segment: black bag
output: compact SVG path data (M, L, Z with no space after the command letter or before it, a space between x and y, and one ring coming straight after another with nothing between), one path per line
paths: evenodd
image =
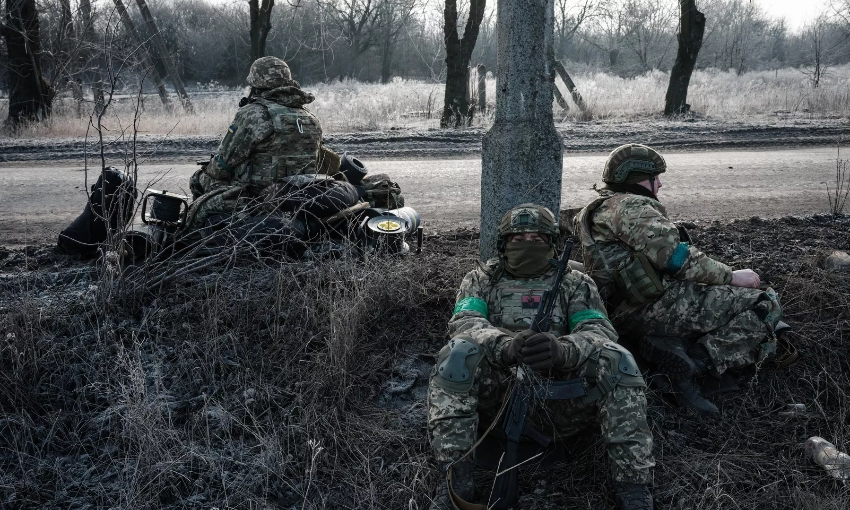
M134 181L114 167L104 168L96 183L91 186L91 194L83 212L66 228L60 234L58 240L59 247L72 254L85 255L93 255L100 244L107 240L108 232L115 232L124 227L133 216L137 192Z
M360 198L357 188L351 184L343 181L338 181L324 175L298 175L290 178L272 192L271 202L279 205L281 211L310 215L319 218L326 218L356 204Z

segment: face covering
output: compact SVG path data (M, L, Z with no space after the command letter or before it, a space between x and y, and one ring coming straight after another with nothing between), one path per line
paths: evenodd
M550 259L554 257L554 248L549 243L533 241L517 241L505 243L505 267L508 272L514 276L522 278L529 278L544 274L551 266Z

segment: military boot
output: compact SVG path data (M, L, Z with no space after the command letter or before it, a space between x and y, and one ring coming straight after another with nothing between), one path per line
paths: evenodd
M664 336L646 336L640 342L640 348L642 356L655 365L658 370L666 375L672 380L686 379L692 377L696 368L693 361L688 355L680 338Z
M662 392L671 394L680 406L706 413L715 414L719 413L719 409L711 402L703 397L694 378L704 375L709 367L701 357L699 366L684 348L682 340L676 337L656 336L647 336L640 343L642 355L649 361L655 364L658 370L669 378L669 384L662 384L660 388ZM709 357L706 351L705 358Z
M644 484L621 482L614 482L614 489L615 501L617 510L653 510L653 501L651 493L648 486Z
M475 486L472 474L472 461L463 460L455 463L452 469L452 484L455 494L465 501L471 501L475 495ZM440 475L437 481L436 489L429 510L455 510L448 487L446 475L450 463L446 463L440 467Z
M678 404L683 407L707 414L719 414L719 409L709 400L702 395L699 387L694 378L689 378L676 381L671 381L671 393Z
M687 354L694 364L694 370L693 375L698 378L707 375L720 379L720 374L716 371L708 352L705 347L699 344L695 344L687 350Z

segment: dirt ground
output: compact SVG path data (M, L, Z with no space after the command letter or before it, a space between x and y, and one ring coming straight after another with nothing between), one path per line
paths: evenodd
M317 265L237 262L230 269L209 268L151 292L122 286L108 267L66 257L47 244L0 252L0 388L0 502L6 508L79 508L109 506L140 508L426 508L436 478L425 431L425 391L434 353L442 346L457 283L477 258L477 231L463 228L428 236L423 254L373 263ZM751 267L780 292L801 358L789 370L748 372L739 379L742 391L715 398L723 416L711 420L684 412L656 392L649 392L649 418L655 440L655 500L660 509L845 509L849 491L804 457L802 445L808 436L821 435L846 452L850 446L850 412L846 390L850 382L850 275L823 270L819 262L830 249L850 250L850 217L817 215L724 222L690 218L695 244L737 268ZM593 433L567 443L568 461L547 472L530 467L523 472L521 509L611 508L604 446ZM479 497L485 498L489 474L478 472ZM803 413L781 414L794 403L805 404Z

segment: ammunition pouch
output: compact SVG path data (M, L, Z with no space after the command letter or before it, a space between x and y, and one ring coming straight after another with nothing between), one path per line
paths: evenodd
M634 252L630 260L614 273L616 285L627 301L633 304L643 304L662 296L665 290L662 278L647 257L642 253Z
M484 356L480 348L474 340L468 337L455 337L439 352L437 363L432 374L433 383L447 390L455 392L468 392L472 387L474 382L476 370Z

